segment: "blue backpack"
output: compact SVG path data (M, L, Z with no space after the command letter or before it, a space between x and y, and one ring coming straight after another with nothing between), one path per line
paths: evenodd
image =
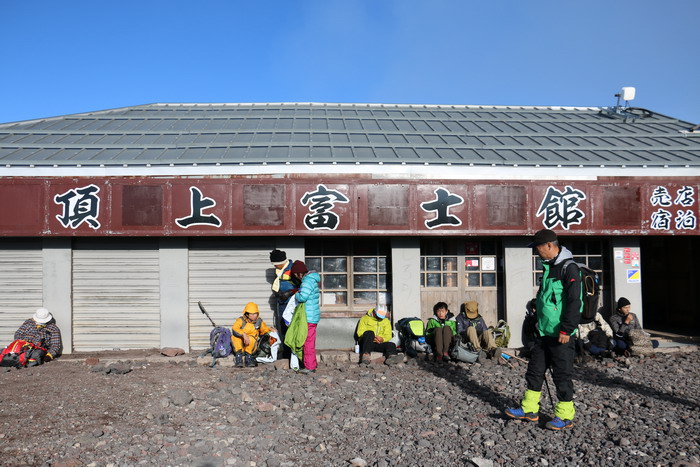
M232 346L231 339L232 335L230 329L226 327L215 327L210 333L210 348L213 359L212 366L214 365L217 358L225 358L232 354Z

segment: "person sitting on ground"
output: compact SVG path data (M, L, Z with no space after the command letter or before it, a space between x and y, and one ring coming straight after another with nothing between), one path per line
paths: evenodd
M253 355L257 349L257 342L260 336L270 333L272 329L268 327L260 317L258 306L253 301L246 304L242 316L235 321L232 327L232 335L231 339L234 350L235 366L242 367L245 359L245 367L256 367L257 363Z
M385 358L385 363L390 366L403 360L398 354L396 344L390 341L392 337L392 326L388 316L388 312L382 307L371 308L359 321L357 328L357 337L359 342L361 355L360 364L368 366L371 362L371 352L375 351L384 353Z
M613 331L600 313L597 311L595 317L589 322L579 324L578 328L577 351L581 356L584 350L595 356L602 355L610 350L612 346Z
M456 319L457 325L457 332L462 338L464 342L468 342L473 347L474 351L478 352L484 349L490 359L499 352L493 336L478 310L478 302L474 301L468 301L463 304L463 312L459 313Z
M631 348L630 343L632 334L636 334L641 338L646 335L643 331L639 320L635 314L631 312L631 303L626 297L620 297L617 303L617 309L610 319L610 323L614 336L614 351L619 355L629 356ZM654 348L658 347L658 341L645 338L643 340L650 346Z
M14 339L27 341L37 347L47 349L42 359L45 361L50 361L60 356L62 349L62 340L60 330L56 324L55 320L51 313L45 308L38 308L31 319L27 319L17 330L14 335Z
M450 348L457 333L457 325L454 316L449 310L448 305L444 302L437 302L433 308L434 316L429 319L426 326L426 331L427 339L432 348L436 361L450 361L449 352Z

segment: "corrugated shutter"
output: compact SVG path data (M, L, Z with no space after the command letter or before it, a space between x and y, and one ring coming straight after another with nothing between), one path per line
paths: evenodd
M119 349L135 349L160 347L160 313L159 252L156 240L112 239L105 241L77 239L73 255L73 342L75 351Z
M43 265L42 250L40 241L22 241L15 245L8 245L9 240L3 240L3 244L0 250L0 349L11 342L14 338L14 333L24 321L32 316L36 309L42 306L43 296Z
M273 248L273 241L262 239L205 239L191 239L189 252L190 344L191 349L203 349L209 346L209 334L212 328L211 324L198 308L197 302L201 301L209 314L217 325L230 327L241 314L246 303L252 301L258 304L263 319L269 326L273 326L273 315L271 287L272 266L269 261L269 253Z

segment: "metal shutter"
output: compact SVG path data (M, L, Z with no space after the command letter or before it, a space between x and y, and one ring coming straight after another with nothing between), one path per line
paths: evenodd
M14 340L14 333L25 320L31 318L37 308L41 307L43 302L43 265L42 250L40 241L31 240L16 242L4 239L0 251L0 349Z
M155 348L160 347L160 301L159 278L159 253L157 240L119 239L77 239L73 253L73 344L76 351Z
M230 327L241 314L246 303L254 301L259 307L262 318L269 327L274 325L272 304L275 303L271 291L271 281L274 273L269 260L269 253L274 247L272 240L262 239L210 239L191 239L189 255L189 309L190 345L191 349L203 349L209 347L209 334L212 328L211 324L198 308L197 302L201 301L214 321L219 326Z

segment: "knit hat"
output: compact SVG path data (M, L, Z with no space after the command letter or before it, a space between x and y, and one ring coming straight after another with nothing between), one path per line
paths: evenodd
M468 301L464 303L464 307L466 316L470 319L474 319L478 317L479 314L478 309L478 302L476 301Z
M304 274L308 272L308 268L306 267L305 263L299 260L296 260L293 264L291 270L292 274L296 273L300 273Z
M618 300L617 304L617 308L618 310L625 306L630 305L631 303L628 299L624 297L620 297Z
M383 307L378 307L374 309L374 313L377 318L381 320L386 319L388 315L388 311Z
M259 309L257 304L253 302L248 302L245 307L244 310L244 314L254 314L259 313Z
M33 316L33 320L38 323L41 324L45 324L52 320L54 318L53 317L49 311L45 308L38 308Z
M275 266L284 264L287 260L286 252L276 249L270 252L270 262Z
M533 241L526 246L530 248L533 248L539 245L551 242L557 241L557 237L556 233L551 230L547 229L543 229L535 233L533 237Z

